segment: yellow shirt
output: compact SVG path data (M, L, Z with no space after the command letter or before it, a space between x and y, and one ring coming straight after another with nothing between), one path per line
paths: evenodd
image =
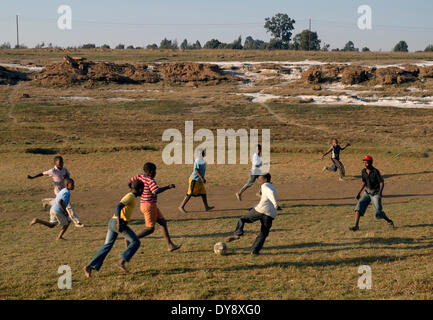
M120 213L120 218L128 222L130 219L136 203L136 199L135 195L131 192L130 192L123 197L120 202L126 206L122 208L122 209ZM116 218L116 215L114 215L113 218Z

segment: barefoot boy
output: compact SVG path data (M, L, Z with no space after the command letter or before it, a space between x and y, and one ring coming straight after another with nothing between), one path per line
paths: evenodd
M388 218L382 208L382 194L384 187L384 180L379 171L373 165L373 159L370 155L363 158L364 168L362 171L362 185L360 190L356 197L358 201L355 210L355 226L348 228L352 231L356 231L359 230L359 221L361 216L364 216L366 209L371 202L375 212L376 219L383 219L394 229L394 224L392 220Z
M260 220L261 224L261 230L254 242L251 249L251 255L258 255L263 246L271 228L273 220L274 220L277 214L277 210L278 206L276 198L277 198L277 192L271 181L271 176L269 173L259 176L257 180L261 187L260 195L261 199L259 203L246 214L240 218L233 236L226 238L226 242L229 242L240 239L244 232L244 223L251 223Z
M192 196L196 197L197 196L201 196L203 201L204 206L206 211L209 211L215 207L208 205L206 191L205 187L206 179L204 178L206 170L206 162L204 161L205 153L204 149L197 149L197 157L194 163L194 168L192 173L189 179L189 183L188 190L186 196L178 209L183 213L187 213L184 208L184 207L188 202Z
M59 191L50 210L50 220L49 222L36 218L31 221L30 226L37 224L41 224L46 226L52 228L59 224L63 227L62 228L56 240L65 240L63 236L67 229L70 223L70 220L66 209L70 201L70 191L74 190L74 181L69 178L65 178L64 181L66 187Z
M123 234L128 243L126 250L120 254L121 260L116 264L123 272L128 272L124 263L131 261L130 260L138 249L140 245L140 241L132 229L127 226L136 204L136 198L142 195L144 187L143 182L137 180L130 183L130 192L123 197L116 207L115 214L109 221L105 243L91 260L84 268L85 274L88 279L91 275L91 271L94 270L99 271L107 255L112 248L117 238L119 233Z
M331 167L326 167L326 165L323 169L323 172L326 171L336 172L338 169L339 173L339 180L342 181L345 175L345 169L343 164L340 160L340 151L342 151L351 145L348 143L345 147L341 147L339 144L338 139L333 139L332 141L332 145L324 155L323 153L321 160L323 160L326 155L330 153L331 153L331 160L333 164Z
M163 235L168 247L168 251L174 251L180 248L180 245L178 246L173 243L169 235L166 221L159 209L157 205L157 194L161 193L169 189L175 188L174 184L159 188L154 178L156 175L156 165L147 161L143 167L144 173L131 178L130 182L137 180L142 181L144 185L144 190L140 200L140 211L143 213L146 227L145 229L137 233L138 238L142 238L154 232L155 224L158 223L162 228Z
M54 186L54 194L57 195L65 186L64 182L65 178L70 178L70 174L68 170L64 166L64 162L62 156L55 156L54 159L54 168L51 169L33 176L28 175L27 178L30 179L34 179L43 176L48 176L52 177ZM75 227L84 227L79 218L72 207L71 203L69 203L66 210L70 218L74 223ZM52 206L54 202L54 198L47 198L42 200L44 208L47 206Z
M262 165L263 165L261 156L262 148L260 144L258 144L255 152L252 158L252 166L249 180L247 182L240 190L239 192L235 194L238 200L241 201L243 192L244 192L253 185L256 180L262 173L261 169Z

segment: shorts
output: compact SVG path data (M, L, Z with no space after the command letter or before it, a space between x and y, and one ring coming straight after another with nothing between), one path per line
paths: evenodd
M50 210L50 223L60 224L62 227L66 226L70 224L70 220L69 217L62 213L59 213L53 210Z
M371 203L375 212L375 215L376 219L383 219L387 216L383 210L381 197L377 194L373 195L368 193L364 190L364 191L355 208L355 211L358 211L360 214L360 216L364 216L365 213L369 204Z
M189 180L189 184L187 194L187 196L197 196L206 195L206 192L205 185L203 182L199 182L195 180L193 180L190 176Z
M145 226L148 228L153 228L158 220L164 218L156 203L140 203L140 211L143 213L145 222Z

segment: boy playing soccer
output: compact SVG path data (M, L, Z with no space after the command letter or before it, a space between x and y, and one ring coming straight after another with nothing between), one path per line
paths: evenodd
M362 185L360 190L356 197L358 201L355 210L355 226L348 228L352 231L359 231L359 221L361 216L364 216L366 210L369 204L371 203L375 211L375 215L376 219L384 219L390 227L394 228L394 224L392 220L388 218L382 208L382 194L384 187L384 180L379 171L373 165L373 159L370 155L363 158L364 168L362 171ZM363 195L361 194L364 189Z
M131 178L130 182L137 180L142 181L144 185L144 190L140 200L140 211L143 213L146 227L145 229L137 233L138 238L142 238L154 232L155 224L158 223L162 228L163 235L168 247L168 251L174 251L182 247L174 244L169 235L166 221L159 209L157 205L157 194L161 193L169 189L175 188L174 184L159 188L154 178L156 175L156 165L149 162L143 166L144 173Z
M204 178L206 170L206 163L204 160L205 152L202 148L197 150L198 155L194 163L194 169L189 179L189 184L187 194L183 201L178 209L182 213L187 213L184 208L184 207L188 202L192 196L196 197L197 196L201 196L203 201L204 206L206 211L209 211L215 207L209 206L207 202L207 198L206 191L205 187L206 179Z
M38 223L46 226L52 228L59 224L63 227L62 228L56 240L66 240L62 237L68 228L70 221L67 211L67 207L70 201L70 191L74 190L74 181L69 178L65 178L64 181L66 187L59 191L50 210L50 220L49 222L36 218L31 221L30 226Z
M323 153L321 160L323 160L326 155L330 153L331 153L331 160L333 164L331 167L329 167L325 166L322 171L324 172L326 171L330 171L334 172L339 171L339 180L342 181L345 175L345 170L344 166L340 160L340 151L344 150L351 145L348 143L345 147L341 147L339 144L338 139L333 139L332 141L332 145L324 155Z
M140 241L132 229L127 226L130 219L136 203L136 198L142 195L144 187L143 182L136 180L129 184L131 191L123 197L116 207L115 214L109 221L105 243L91 260L84 268L86 277L90 278L92 270L99 271L107 255L112 248L117 238L119 233L123 234L128 243L128 246L125 251L120 254L121 260L116 264L123 272L128 272L124 264L130 260L138 249L140 245Z
M252 158L252 166L249 180L247 182L240 190L239 192L235 194L237 199L240 201L242 200L242 196L243 192L244 192L253 185L255 181L262 173L261 169L262 165L263 165L261 156L262 148L260 144L258 144L255 152Z
M64 182L65 178L70 178L70 174L68 170L64 166L64 162L62 156L55 156L54 159L54 168L51 169L33 176L28 175L27 178L30 179L34 179L43 176L48 176L52 177L54 186L54 194L57 195L65 186ZM79 218L76 214L71 204L69 203L66 210L70 218L74 223L75 227L84 227ZM47 198L42 200L44 208L48 206L52 206L54 203L54 198Z
M260 194L261 198L260 202L246 214L239 219L234 235L226 238L226 242L230 242L235 240L239 240L244 233L243 231L245 223L251 223L260 220L261 224L261 230L254 242L251 249L251 255L258 255L263 246L271 228L273 220L274 220L277 214L277 210L278 206L276 198L277 198L277 192L271 181L271 176L268 172L267 174L258 176L257 180L261 186Z

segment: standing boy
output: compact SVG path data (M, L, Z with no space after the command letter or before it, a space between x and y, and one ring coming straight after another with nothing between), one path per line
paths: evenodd
M68 228L70 222L67 211L67 207L70 201L70 191L74 190L74 181L69 178L65 178L64 181L66 187L59 191L54 201L53 205L50 209L50 220L49 222L36 218L31 221L30 226L37 224L41 224L46 226L52 228L59 224L63 227L62 228L56 240L66 240L62 237Z
M128 271L125 265L126 262L129 262L140 246L140 241L132 229L127 225L130 219L136 204L136 198L142 195L144 187L143 182L137 180L130 183L130 192L123 197L116 207L115 214L109 221L108 225L108 229L105 242L103 246L99 250L84 269L86 277L90 278L92 270L99 271L107 255L112 248L117 238L119 233L122 233L128 243L126 250L120 254L121 260L116 264L121 270L127 273Z
M277 214L277 210L278 206L277 201L277 192L271 181L271 175L268 173L264 175L260 175L257 179L258 183L262 186L260 191L261 199L259 203L246 214L240 218L233 236L226 238L226 242L229 242L240 239L244 232L244 223L251 223L260 220L261 224L261 230L254 242L251 249L251 255L258 255L263 246L271 228L273 220L274 220Z
M175 188L174 184L159 188L154 178L156 175L156 165L148 161L143 167L144 173L131 178L130 182L137 180L142 181L144 185L144 189L140 201L140 211L143 213L146 227L145 229L137 233L138 238L142 238L154 232L155 224L158 223L162 228L163 235L168 247L168 251L174 251L182 247L174 244L169 235L166 221L159 209L157 205L157 194L161 193L169 189Z
M363 158L364 168L362 171L362 185L360 190L356 197L358 201L355 210L355 226L348 228L352 231L359 231L359 221L361 216L364 216L366 209L371 202L375 212L376 219L383 219L394 229L394 224L392 220L388 218L382 208L382 194L384 187L384 180L379 171L379 170L373 167L373 159L370 155ZM361 194L364 189L364 191L361 198Z
M236 195L237 198L240 202L242 199L242 195L248 188L252 186L258 177L262 174L263 174L261 170L262 165L263 165L261 156L262 148L262 147L259 143L256 148L256 152L254 154L252 158L252 166L250 176L248 181L247 182L240 190Z
M333 139L332 141L332 145L324 155L323 153L321 160L323 160L326 155L330 153L331 153L331 160L333 164L331 167L329 167L325 166L322 171L329 171L334 172L339 171L339 181L344 181L343 179L345 175L345 169L343 164L340 160L340 151L344 150L351 145L349 143L344 147L340 147L338 139Z
M27 178L30 179L34 179L43 176L48 176L52 177L54 186L54 194L57 195L65 186L65 178L70 178L70 174L68 170L64 166L64 162L62 156L55 156L54 159L54 168L51 169L33 176L28 175ZM71 203L69 203L66 210L70 218L74 223L75 227L84 227L79 218L72 207ZM42 200L44 208L48 206L52 206L54 203L54 198L47 198Z
M204 206L206 211L209 211L215 207L208 205L206 191L205 187L206 179L204 178L206 170L206 162L204 161L205 153L204 149L197 149L197 158L195 159L193 172L189 178L189 182L188 189L186 196L178 209L182 213L187 213L184 208L184 207L188 202L192 196L196 197L197 196L201 196L203 201Z

